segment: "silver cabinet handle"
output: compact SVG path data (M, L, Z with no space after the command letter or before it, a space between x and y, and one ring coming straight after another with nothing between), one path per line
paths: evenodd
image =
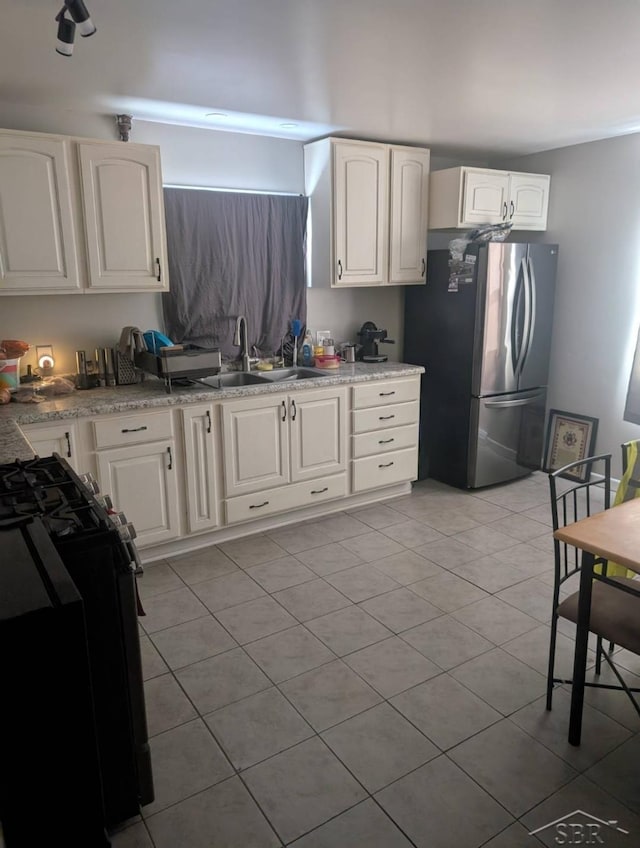
M168 446L166 450L167 450L168 458L169 462L168 466L168 470L172 470L173 466L172 450L170 446Z
M211 434L212 430L212 424L211 415L209 410L206 410L207 426L206 432Z
M257 504L253 504L249 506L249 509L256 509L261 508L269 504L269 501L264 501L263 503Z
M392 460L391 462L384 464L379 464L378 467L381 468L386 468L394 465L394 463Z
M145 431L148 429L146 425L145 425L135 428L127 428L121 429L122 434L123 433L131 433Z
M157 273L156 278L159 283L161 280L161 265L159 257L157 257L155 261L156 263Z
M311 490L310 494L311 493L313 495L324 493L328 491L328 487L324 487L323 489L317 490Z
M70 438L70 433L66 431L64 435L67 443L67 457L70 458L72 457L72 454Z

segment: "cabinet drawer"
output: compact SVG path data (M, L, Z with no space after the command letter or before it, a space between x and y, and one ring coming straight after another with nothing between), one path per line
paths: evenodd
M123 416L114 418L100 419L93 421L95 440L95 445L97 449L154 441L169 438L173 435L171 411L167 411Z
M380 430L417 423L419 419L419 404L417 400L410 403L405 403L353 411L353 432L357 434L370 431Z
M252 494L227 499L225 503L227 524L250 520L332 499L345 497L347 493L347 475L343 473L338 475L289 485Z
M420 384L419 377L414 379L390 381L374 382L353 386L353 407L356 409L388 405L388 404L419 400Z
M355 492L382 487L404 481L417 479L417 447L388 453L380 455L353 460L353 491Z
M353 459L366 457L385 452L414 447L418 444L418 428L416 423L411 425L355 435L353 439Z

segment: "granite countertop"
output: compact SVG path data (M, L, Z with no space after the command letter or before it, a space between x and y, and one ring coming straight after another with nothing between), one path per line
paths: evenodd
M244 397L258 394L291 392L356 382L362 382L415 375L425 371L421 366L392 362L343 364L337 369L328 371L317 378L288 382L277 382L230 388L216 389L198 383L187 387L174 386L171 394L166 392L164 382L154 377L148 377L140 384L85 390L37 403L12 403L0 406L0 463L12 462L16 459L27 459L33 457L33 452L19 425L61 420L200 402Z

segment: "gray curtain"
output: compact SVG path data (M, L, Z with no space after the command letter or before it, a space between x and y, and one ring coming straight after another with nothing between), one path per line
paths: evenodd
M299 318L306 325L305 239L308 199L300 196L250 194L200 190L166 188L164 192L171 291L162 296L167 335L175 342L186 342L205 347L219 346L224 359L237 359L240 351L232 342L236 316L241 314L247 317L249 346L256 345L261 355L269 356L280 347L282 337L289 329L291 319Z

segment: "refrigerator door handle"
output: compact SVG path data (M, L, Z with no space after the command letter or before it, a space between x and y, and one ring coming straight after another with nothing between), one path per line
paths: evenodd
M529 315L526 324L527 328L523 348L523 352L520 366L522 371L526 363L531 346L534 334L536 313L536 283L533 263L530 256L526 258L528 272L527 276L528 286Z
M537 400L542 395L533 395L522 399L498 401L484 401L482 404L488 408L510 408L529 405L533 401Z
M531 336L532 308L532 290L529 272L530 268L526 258L522 258L523 287L524 293L524 316L522 336L517 365L517 371L518 375L522 373L529 348Z
M525 262L525 258L522 258L519 269L511 311L511 325L510 329L511 351L511 358L514 377L517 379L520 370L522 357L522 352L524 337L519 339L518 334L518 320L520 309L520 304L522 293L522 286L525 291L525 301L528 297L527 290L527 278Z

